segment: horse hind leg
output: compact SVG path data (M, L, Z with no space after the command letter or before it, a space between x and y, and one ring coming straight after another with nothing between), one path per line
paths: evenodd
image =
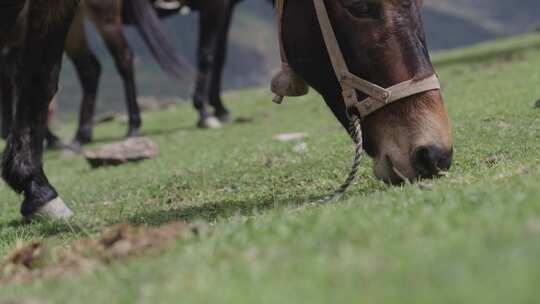
M112 1L106 5L101 5L98 10L97 4L91 6L96 10L93 12L94 21L114 59L117 69L123 80L129 117L129 127L127 137L134 137L139 135L139 130L142 124L139 106L137 102L137 90L135 81L134 64L134 56L133 52L129 46L123 32L122 18L118 18L122 12L118 1Z
M46 130L48 106L57 89L64 44L70 19L49 25L44 34L41 28L32 27L28 33L27 40L22 48L18 52L17 68L15 76L18 101L14 124L7 142L2 165L2 176L8 185L17 192L24 194L24 200L20 212L26 217L31 217L40 215L52 219L58 219L70 217L73 213L63 202L54 188L49 182L44 172L42 157L44 147L43 142ZM35 11L28 16L29 20L36 18L39 11Z

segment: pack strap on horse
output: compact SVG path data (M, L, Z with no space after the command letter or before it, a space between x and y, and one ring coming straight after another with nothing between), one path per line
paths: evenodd
M337 79L340 84L347 114L351 122L351 132L357 146L355 160L347 181L330 196L321 201L326 203L342 195L355 179L360 162L362 151L362 138L361 121L381 108L408 97L429 91L442 89L436 73L423 79L413 79L402 82L388 88L384 88L378 85L351 73L341 50L326 7L324 0L313 0L315 10L327 51ZM295 97L308 94L308 84L289 66L283 42L283 18L286 0L276 0L276 7L278 23L282 68L272 79L271 90L276 95L273 101L281 105L285 96ZM359 100L357 92L361 92L368 97Z

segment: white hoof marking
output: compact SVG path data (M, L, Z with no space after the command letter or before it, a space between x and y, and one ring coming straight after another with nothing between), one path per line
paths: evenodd
M37 211L33 217L43 217L52 220L58 220L70 218L74 214L66 205L60 197L57 198L49 202L39 209Z
M222 125L218 118L212 116L207 118L202 121L201 126L203 128L213 129L217 129L222 128Z

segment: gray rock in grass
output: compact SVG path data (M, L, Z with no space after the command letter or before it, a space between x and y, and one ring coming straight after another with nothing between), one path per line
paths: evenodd
M157 157L159 153L159 148L152 140L142 137L137 138L132 138L119 142L104 145L95 149L83 151L86 159L93 168L97 168L105 166L116 166L132 162L136 162Z

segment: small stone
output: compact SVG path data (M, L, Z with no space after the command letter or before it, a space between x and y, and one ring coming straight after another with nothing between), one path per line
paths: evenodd
M501 128L502 129L508 129L512 127L513 126L509 123L504 121L500 121L497 123L497 127Z
M141 137L136 138L130 138L120 142L104 145L98 148L91 150L84 151L84 156L93 168L96 168L104 166L115 166L132 162L136 162L157 157L159 153L159 148L154 142L147 138Z
M435 187L433 183L424 182L420 182L419 184L418 182L418 187L422 190L431 191L435 189Z
M536 108L540 108L540 100L536 101L534 108L535 107Z
M284 134L279 134L275 136L274 135L274 139L282 142L287 142L291 141L300 140L308 136L308 134L306 133L282 133Z
M534 219L531 219L527 221L526 225L527 231L535 234L540 234L540 219L536 219L538 218Z
M528 167L524 165L520 165L517 170L517 174L522 175L526 175L530 173L530 169Z

